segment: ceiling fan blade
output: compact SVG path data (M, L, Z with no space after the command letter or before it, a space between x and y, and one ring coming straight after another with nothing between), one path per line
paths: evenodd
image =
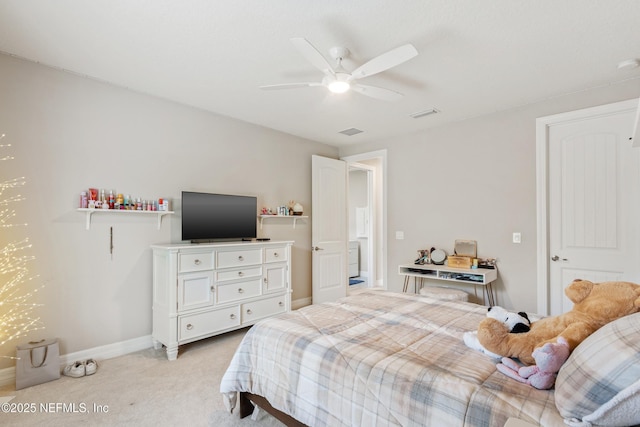
M370 76L381 72L401 64L418 55L418 52L412 44L407 44L391 50L372 59L355 70L351 74L353 79L358 79Z
M368 85L356 84L351 85L351 89L363 95L373 98L386 101L397 101L403 98L404 95L398 92L388 89Z
M324 56L307 40L304 38L291 38L290 40L293 44L308 61L314 66L320 70L326 75L335 74L331 66Z
M314 82L307 82L305 83L294 83L278 84L261 86L258 88L265 90L292 89L306 87L322 86L322 83Z

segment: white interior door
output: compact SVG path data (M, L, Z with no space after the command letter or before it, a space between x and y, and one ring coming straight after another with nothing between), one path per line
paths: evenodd
M344 161L313 155L312 161L312 303L316 304L330 301L346 296L348 275L347 268L348 217L347 206L347 169Z
M564 288L576 278L597 282L615 280L638 281L638 210L640 175L640 150L632 148L629 139L630 124L633 120L633 113L627 109L616 111L610 106L604 106L602 110L588 109L584 117L574 116L567 121L548 128L549 172L549 309L550 315L557 315L571 309L573 303L564 296Z

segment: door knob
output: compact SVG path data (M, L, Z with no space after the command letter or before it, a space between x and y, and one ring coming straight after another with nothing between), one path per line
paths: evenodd
M319 251L324 249L317 246L313 246L315 247L312 247L312 251Z
M555 255L550 259L553 261L557 261L561 260L563 261L567 261L567 259L566 258L562 258L562 260L559 256Z

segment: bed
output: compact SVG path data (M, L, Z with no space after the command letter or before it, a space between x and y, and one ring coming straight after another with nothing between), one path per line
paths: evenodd
M259 322L247 332L221 382L220 390L227 405L233 410L236 392L240 392L240 406L247 413L247 397L265 409L273 409L286 425L331 426L502 426L512 417L541 426L564 426L563 416L556 405L553 390L538 390L508 378L495 370L496 360L465 346L462 338L463 332L474 330L486 314L486 307L466 302L440 300L416 295L370 290L334 302L311 306Z

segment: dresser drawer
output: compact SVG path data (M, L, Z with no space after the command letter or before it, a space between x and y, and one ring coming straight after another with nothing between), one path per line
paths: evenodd
M261 286L262 278L255 278L257 279L226 284L217 284L217 303L220 304L258 296L261 294Z
M214 257L213 252L202 252L198 253L183 253L179 254L178 269L179 273L198 271L209 270L214 269Z
M234 306L228 308L216 310L185 316L179 316L178 335L178 341L188 340L226 329L239 326L241 321L239 310L240 306Z
M265 263L276 262L286 262L288 259L287 253L288 254L286 247L270 247L264 249L265 253Z
M281 295L249 303L242 304L242 324L253 322L266 317L285 312L287 308L286 298L287 300L287 294Z
M262 268L263 267L259 266L246 267L248 268L226 270L216 271L216 280L217 282L248 278L255 277L260 277L262 274Z
M226 251L221 251L217 253L217 268L239 267L245 265L254 265L262 263L262 249L254 249L252 250Z

